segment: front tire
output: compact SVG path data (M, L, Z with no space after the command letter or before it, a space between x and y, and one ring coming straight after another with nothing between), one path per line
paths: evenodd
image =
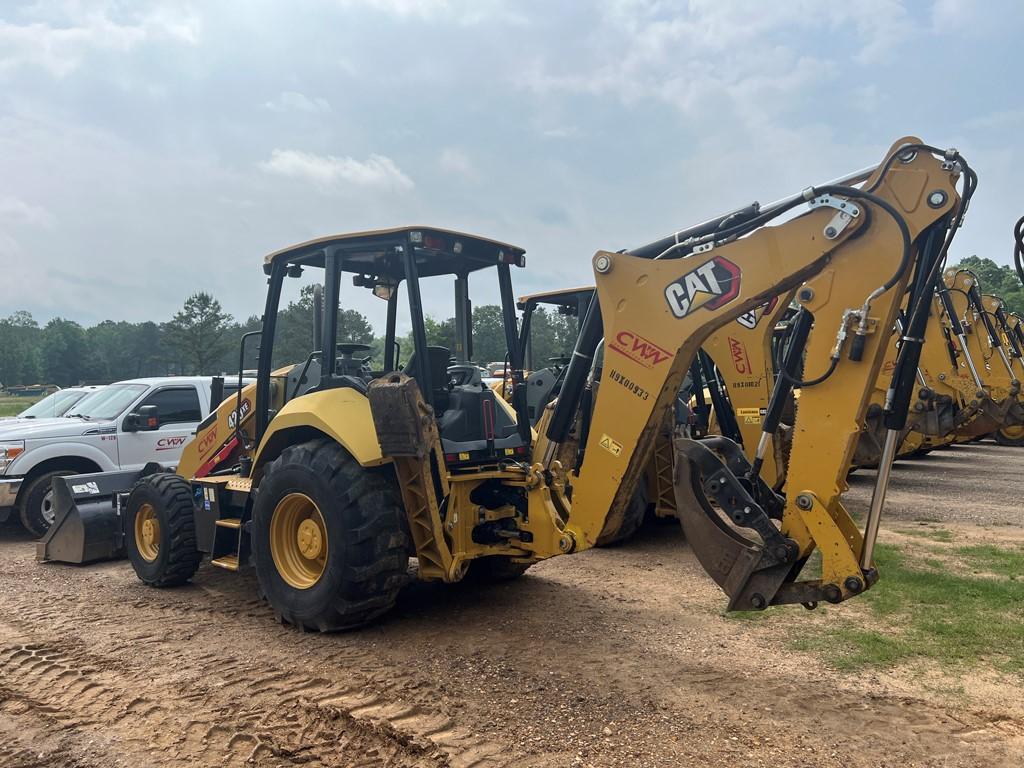
M139 579L148 585L156 587L178 586L189 581L199 567L202 557L197 547L191 485L179 475L160 473L143 478L133 488L126 503L125 524L125 541L129 559Z
M992 434L996 443L1002 446L1019 447L1024 445L1024 427L1020 426L1002 428Z
M409 533L404 509L398 489L388 471L361 467L342 447L330 440L315 440L288 448L269 465L257 491L253 511L252 546L259 586L279 620L305 630L333 631L355 628L370 622L394 607L399 590L408 581Z
M53 481L55 477L73 475L77 473L70 470L59 470L45 473L31 481L25 491L19 510L22 525L37 538L42 538L54 522L55 512L53 505Z

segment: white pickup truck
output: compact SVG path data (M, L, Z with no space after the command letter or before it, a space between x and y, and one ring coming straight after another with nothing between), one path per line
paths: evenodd
M24 526L36 536L42 536L54 520L52 481L55 476L107 471L140 469L152 461L168 468L176 467L184 446L200 422L210 413L212 379L208 377L160 377L135 379L115 383L85 397L63 417L0 423L0 523L17 510ZM224 398L237 392L237 380L224 383Z
M0 418L0 422L9 422L15 419L25 420L32 419L53 418L62 416L86 396L103 388L102 386L93 385L61 389L48 395L14 416Z

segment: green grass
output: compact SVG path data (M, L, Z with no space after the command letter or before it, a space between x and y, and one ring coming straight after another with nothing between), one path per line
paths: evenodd
M924 538L947 543L953 540L953 533L947 529L922 527L914 529L900 529L899 532L907 535Z
M947 561L917 556L894 546L879 544L874 557L882 578L870 591L855 600L865 610L858 610L852 605L818 610L828 612L827 622L800 622L798 617L770 611L763 615L770 621L785 621L792 649L817 652L830 665L841 670L890 667L915 660L930 660L948 668L974 667L982 664L1024 677L1024 577L1024 549L988 545L961 547L953 550L966 567L951 566Z
M15 416L42 398L38 397L12 397L0 396L0 417Z
M1018 546L1010 548L991 545L976 545L974 546L960 547L953 550L957 555L966 560L978 571L1005 577L1015 581L1024 577L1024 548Z

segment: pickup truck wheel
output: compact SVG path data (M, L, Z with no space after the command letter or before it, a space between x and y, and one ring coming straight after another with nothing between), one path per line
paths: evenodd
M149 586L166 587L184 584L194 575L202 559L196 543L194 511L190 484L179 476L167 473L160 473L143 478L133 488L126 503L125 520L125 542L129 558L138 577Z
M410 537L402 500L393 479L382 470L363 468L334 441L316 440L287 448L267 469L255 495L252 529L252 549L260 588L279 620L305 630L333 631L360 627L391 609L408 576L408 550Z
M42 474L31 482L25 490L19 510L21 521L24 527L37 538L41 538L48 530L54 522L55 510L53 506L53 478L60 476L69 476L77 473L70 470L59 470Z

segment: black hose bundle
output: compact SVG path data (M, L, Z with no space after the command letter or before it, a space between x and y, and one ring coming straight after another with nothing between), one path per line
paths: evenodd
M1014 262L1016 271L1019 279L1024 283L1024 215L1016 223L1014 227Z

